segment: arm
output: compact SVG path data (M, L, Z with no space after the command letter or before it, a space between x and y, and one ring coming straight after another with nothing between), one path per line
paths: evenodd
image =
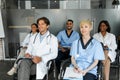
M66 52L66 49L64 47L60 46L60 42L58 42L58 47L62 52Z
M71 62L74 67L77 68L78 68L78 65L77 65L74 57L72 55L71 60Z
M82 71L83 76L89 71L95 67L96 65L97 67L98 61L99 60L94 60L94 62L86 69Z
M32 57L31 52L32 54L33 45L32 47L32 42L30 42L27 49L25 53L25 57L28 58Z
M117 48L116 39L114 35L111 36L111 41L110 46L107 46L113 51L115 51Z
M23 41L21 45L23 47L27 47L27 46L29 42L30 34L28 34Z
M71 62L74 67L74 72L81 73L82 71L78 66L76 62L74 57L72 55L71 60Z

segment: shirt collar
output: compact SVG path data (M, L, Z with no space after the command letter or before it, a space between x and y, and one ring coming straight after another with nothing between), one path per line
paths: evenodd
M101 32L99 32L100 36L104 37L106 37L108 33L107 31L105 35L106 36L103 36Z
M45 37L45 36L49 35L49 31L46 31L46 33L42 35L40 34L41 37Z

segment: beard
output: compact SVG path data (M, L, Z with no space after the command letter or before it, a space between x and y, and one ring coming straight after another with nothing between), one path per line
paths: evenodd
M67 27L67 30L72 30L72 27Z

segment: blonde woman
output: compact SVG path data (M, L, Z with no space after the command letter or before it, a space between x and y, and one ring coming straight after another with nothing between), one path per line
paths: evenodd
M74 71L77 73L79 73L83 75L83 80L94 80L96 79L97 71L97 65L99 60L104 60L104 54L102 46L100 42L95 39L91 36L90 37L90 33L93 27L92 28L92 24L91 21L87 20L84 20L80 22L80 31L82 36L81 36L79 40L74 41L71 48L70 55L71 55L72 67L74 67ZM80 79L74 79L76 80L82 80ZM73 80L73 79L69 79L72 80Z

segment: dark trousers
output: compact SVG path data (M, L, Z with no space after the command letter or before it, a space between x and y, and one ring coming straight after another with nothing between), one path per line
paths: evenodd
M86 73L86 74L83 78L83 80L95 80L96 78L96 76L95 75L90 73Z
M71 51L69 50L65 52L59 51L58 54L57 58L55 60L56 65L58 73L59 71L60 73L60 66L62 61L66 59L70 58L69 52Z

